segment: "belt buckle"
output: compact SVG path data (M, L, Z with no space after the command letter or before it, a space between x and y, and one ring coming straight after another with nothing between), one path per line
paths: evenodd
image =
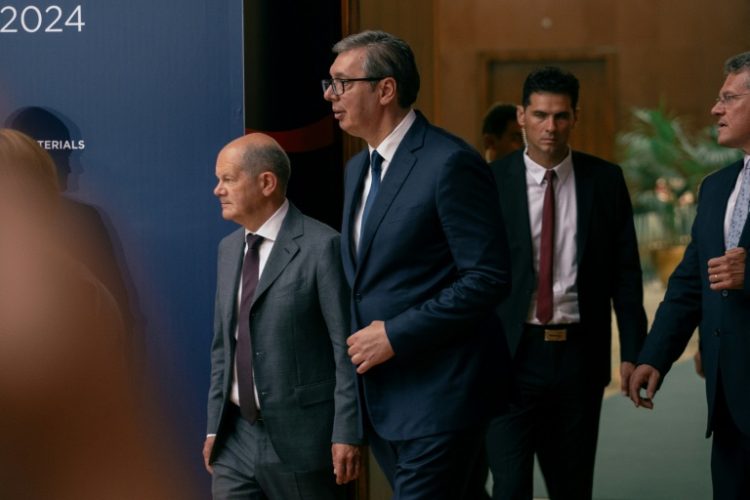
M567 329L546 329L545 327L544 334L544 341L551 342L561 342L567 340Z

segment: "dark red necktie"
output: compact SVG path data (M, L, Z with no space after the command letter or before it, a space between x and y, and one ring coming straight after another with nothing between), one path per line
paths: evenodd
M254 424L258 420L259 412L255 403L252 356L252 346L250 334L250 312L253 298L259 279L259 248L263 238L253 234L247 234L247 248L243 262L242 271L242 289L238 319L238 334L236 346L237 379L241 414L245 419Z
M536 315L541 324L547 324L553 318L553 265L554 249L555 217L554 178L556 173L552 170L548 170L545 174L546 187L543 205L538 281L537 294L537 308Z

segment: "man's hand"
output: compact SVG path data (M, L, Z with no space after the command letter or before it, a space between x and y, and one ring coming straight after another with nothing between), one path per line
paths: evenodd
M395 354L386 333L384 321L373 321L370 325L354 333L347 339L348 353L353 364L357 366L357 374L363 374L373 367L382 363L392 358Z
M746 249L737 247L727 250L723 256L710 259L708 262L708 275L711 289L717 291L731 289L744 289L744 284Z
M705 376L702 363L702 359L700 350L698 350L695 354L693 360L694 358L694 363L696 372L700 377L705 379Z
M651 365L643 364L636 367L630 378L629 391L630 398L637 407L643 407L649 409L653 409L653 398L656 392L659 381L661 377L659 371ZM641 387L646 383L646 397L642 398L640 394Z
M630 377L635 369L635 365L631 362L626 361L621 363L620 367L620 371L621 383L620 387L622 395L627 397L629 388Z
M213 448L215 439L215 435L206 437L203 448L202 453L203 453L204 465L207 471L211 474L213 474L213 467L209 463L210 456Z
M333 471L336 477L336 484L342 485L356 479L359 475L361 458L359 446L347 444L334 443L332 446L332 453Z

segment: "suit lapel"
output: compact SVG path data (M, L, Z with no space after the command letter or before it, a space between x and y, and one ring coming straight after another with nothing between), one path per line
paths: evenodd
M590 174L588 166L582 158L574 151L572 157L575 180L577 211L577 263L580 268L580 266L589 233L593 201L593 180Z
M341 240L342 242L342 253L344 266L350 276L353 276L357 261L355 247L352 237L356 210L361 198L365 175L366 171L369 166L369 160L366 150L353 158L346 176L346 184L344 206L345 208L343 216Z
M264 268L259 281L253 300L253 305L264 293L283 271L299 251L299 245L293 240L303 234L303 221L301 213L290 202L289 209Z
M245 242L244 233L244 229L240 229L231 235L232 240L225 253L223 253L219 268L219 281L224 284L219 288L219 293L223 294L222 302L222 320L226 326L225 332L233 333L235 312L237 299L236 299L240 281Z
M383 179L376 199L370 210L368 219L363 226L360 241L358 262L362 262L367 256L375 234L381 222L417 161L414 151L422 147L427 126L425 118L418 113L417 118L397 149L390 163L386 174Z

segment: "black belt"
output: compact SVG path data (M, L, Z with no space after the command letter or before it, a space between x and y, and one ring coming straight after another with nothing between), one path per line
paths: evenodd
M576 323L570 323L568 324L549 324L545 325L525 324L525 329L532 334L542 334L544 337L544 341L555 342L563 342L568 340L570 336L578 332L580 328L580 324Z

